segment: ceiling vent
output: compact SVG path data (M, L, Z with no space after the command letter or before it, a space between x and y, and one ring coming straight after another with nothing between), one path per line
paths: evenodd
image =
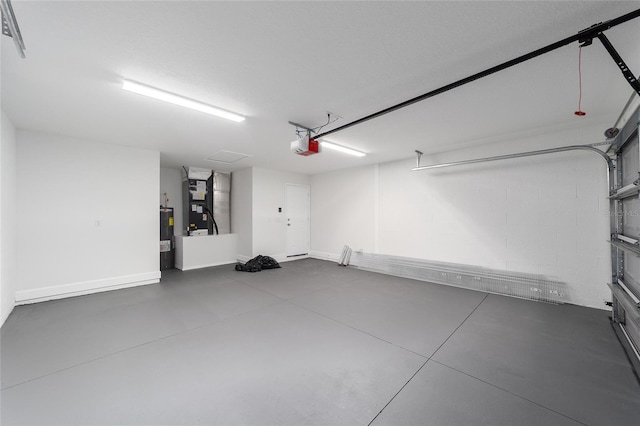
M206 158L206 160L221 163L227 164L231 164L241 160L245 158L250 157L250 155L239 153L222 150Z

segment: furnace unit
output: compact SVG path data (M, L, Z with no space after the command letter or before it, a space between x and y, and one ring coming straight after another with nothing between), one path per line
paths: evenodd
M190 236L224 234L230 233L230 174L217 172L210 170L190 167L187 171L187 176L183 181L183 198L185 227L186 235Z
M201 235L209 235L209 218L211 213L208 207L208 200L211 196L207 182L211 176L211 170L192 168L190 167L186 178L183 182L184 216L186 235L190 236Z
M231 181L230 174L213 171L211 177L208 182L209 186L209 193L212 195L209 198L209 209L212 213L212 219L210 223L210 234L228 234L231 232L230 225L230 201Z
M173 208L164 207L160 206L160 270L162 271L174 268L175 264L175 251L174 228L174 212Z

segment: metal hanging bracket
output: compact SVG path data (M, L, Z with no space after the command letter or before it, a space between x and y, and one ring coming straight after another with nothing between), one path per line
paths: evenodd
M575 145L568 146L511 154L489 157L461 161L420 166L419 162L422 153L416 150L418 166L410 170L414 171L418 171L457 166L505 160L532 156L552 154L561 152L572 151L585 151L594 153L605 161L607 169L607 187L610 196L613 190L611 186L611 174L615 169L615 165L609 156L604 152L590 145Z
M291 121L288 121L288 125L289 124L296 127L296 128L300 128L305 130L310 133L311 131L312 133L312 129L308 127L302 125Z
M551 154L561 152L580 150L594 153L604 160L609 171L614 170L614 165L610 157L600 150L590 145L573 145L534 151L525 152L496 156L447 163L435 164L424 166L419 166L410 170L417 171L456 166L504 160L518 158L541 155ZM418 156L418 161L422 153L420 152Z
M578 41L583 42L587 42L607 30L615 26L619 25L636 18L640 17L640 8L629 13L602 23L597 24L568 37L487 69L410 99L366 116L316 135L318 139L343 130L389 113L454 89L537 57Z
M423 154L424 153L418 150L415 150L416 156L417 154L416 163L416 168L420 168L420 163L421 157Z
M2 34L12 38L21 57L25 59L25 47L23 39L11 5L10 0L0 0L0 8L2 19Z
M579 39L580 47L590 46L593 42L593 37L598 38L616 64L631 87L640 95L640 83L612 44L603 32L597 32L595 35L591 33L594 27L602 26L604 23L599 23L580 32L581 33L590 33L583 38Z

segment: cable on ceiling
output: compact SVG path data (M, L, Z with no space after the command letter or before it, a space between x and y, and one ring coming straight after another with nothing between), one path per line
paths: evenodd
M579 88L578 109L573 113L577 116L584 116L587 114L581 110L582 90L582 80L581 63L582 47L584 46L579 46L578 63L578 72Z
M334 122L342 118L341 117L330 112L327 112L327 122L321 125L314 128L310 128L291 121L287 122L291 125L295 126L296 130L295 131L298 138L302 137L303 134L311 138L312 133L317 134L321 129ZM335 119L331 120L331 115L335 115ZM304 132L300 130L302 128Z

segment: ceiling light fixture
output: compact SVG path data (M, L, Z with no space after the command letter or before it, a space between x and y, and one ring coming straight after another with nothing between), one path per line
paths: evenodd
M362 157L366 155L365 153L349 148L324 140L321 143L324 148L326 148L334 150L351 155L359 157Z
M170 103L188 108L237 122L241 122L245 120L244 116L230 112L193 100L155 88L127 80L124 80L122 89L132 92Z

